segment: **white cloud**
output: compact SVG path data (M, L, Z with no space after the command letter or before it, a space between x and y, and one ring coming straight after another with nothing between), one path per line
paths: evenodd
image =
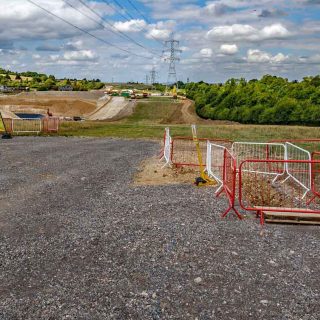
M76 51L67 51L62 54L64 55L49 55L49 61L44 58L40 61L37 63L40 65L50 65L54 64L65 65L81 65L85 63L88 64L92 63L96 63L98 61L99 57L94 51L90 50L80 50Z
M76 41L71 41L67 42L67 44L63 46L63 49L67 50L72 51L82 50L84 46L84 44L82 40L74 40Z
M181 46L180 49L181 50L184 52L186 52L190 50L190 48L186 46Z
M289 56L287 55L281 54L283 53L278 53L278 54L272 57L272 62L276 63L280 63L285 61L289 59Z
M81 31L52 16L40 8L24 0L11 0L9 1L1 1L0 20L0 40L31 39L57 39L66 38L83 33ZM46 0L37 0L35 3L52 13L75 25L88 31L102 29L96 22L88 18L70 6L67 6L65 2L61 0L50 1ZM111 13L112 9L107 10L107 6L94 2L89 2L88 5L94 8L100 13L104 14ZM84 7L81 3L72 4L83 12L88 12L88 9ZM95 19L100 20L96 16Z
M301 57L297 60L301 63L310 64L320 64L320 54L316 54L311 56L305 57Z
M269 53L255 49L249 49L247 53L247 57L246 58L247 62L252 63L281 63L289 59L289 56L285 56L284 54L280 53L276 54L278 55L273 56Z
M211 58L213 54L213 50L209 48L204 48L200 50L200 55L204 58Z
M260 32L263 39L270 39L285 38L289 36L290 35L289 31L281 24L279 23L264 27Z
M78 61L96 61L98 58L97 54L91 50L81 50L79 51L69 51L65 52L63 56L64 60L66 60L71 61L69 60Z
M145 21L144 20L134 19L136 20L132 20L123 22L116 22L114 25L115 28L123 32L138 32L145 28L147 25Z
M158 23L154 24L148 26L149 30L146 36L149 39L155 38L161 40L167 40L170 36L170 35L174 30L176 23L176 22L172 20L168 20L166 21L159 21Z
M220 3L216 2L218 3L210 3L205 6L203 12L204 10L204 13L210 16L220 17L226 15L228 15L239 12L239 10L236 10L236 9L234 5L235 4L229 5L220 2Z
M236 44L224 44L220 46L220 52L223 54L228 55L232 55L237 53L238 52L238 48Z
M155 29L156 28L152 29L147 33L146 37L150 39L153 38L155 38L159 40L166 40L170 37L171 31L172 30L165 30Z
M260 30L250 25L244 24L238 24L219 26L213 28L207 32L207 38L214 40L223 40L246 41L257 41L261 40L282 39L287 38L291 35L289 31L281 24L277 23L269 26L266 26Z

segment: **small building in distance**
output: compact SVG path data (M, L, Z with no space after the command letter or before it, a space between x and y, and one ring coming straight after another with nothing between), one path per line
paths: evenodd
M0 85L0 92L5 93L21 92L25 92L30 91L30 88L25 86L20 86L14 87L12 86Z
M61 86L59 87L59 91L73 91L73 87L70 85L64 85L66 86Z

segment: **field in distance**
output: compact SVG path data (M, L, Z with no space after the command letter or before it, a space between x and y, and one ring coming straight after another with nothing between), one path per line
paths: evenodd
M60 135L72 136L106 137L139 138L158 139L163 137L164 127L170 127L173 136L191 136L190 124L197 123L199 137L214 138L220 138L243 141L267 141L273 139L283 139L320 138L320 131L317 127L266 125L244 125L230 122L222 121L203 120L196 115L194 105L187 100L179 103L166 99L150 99L150 100L138 102L138 103L132 115L122 120L110 122L102 121L87 121L78 123L72 122L64 122L61 126Z

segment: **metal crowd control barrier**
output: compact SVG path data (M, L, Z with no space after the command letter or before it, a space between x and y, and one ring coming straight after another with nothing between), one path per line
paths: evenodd
M55 117L51 117L49 118L45 117L41 119L21 119L4 118L3 120L5 124L7 131L11 133L34 133L38 134L41 132L58 132L59 128L59 118Z
M41 119L11 119L11 129L13 133L40 133L42 130L42 123Z
M172 143L172 139L170 135L170 131L169 128L166 128L165 131L164 139L164 143L162 155L160 161L164 159L165 163L163 167L167 166L171 166L171 161Z
M308 201L308 204L311 204L315 199L320 198L320 163L319 165L320 159L320 152L313 152L312 155L312 160L314 161L312 165L312 180L311 187L313 194L312 198Z
M177 166L185 166L198 167L199 165L198 156L195 144L192 137L172 137L172 145L171 162ZM231 145L231 141L222 139L218 139L198 138L201 152L204 156L203 160L207 158L206 156L207 148L207 141L223 144L228 146ZM205 167L206 163L201 164Z
M281 160L285 160L286 152L286 148L284 144L276 143L267 143L245 142L234 142L232 146L232 153L235 157L238 168L242 161L249 159L262 159ZM273 167L268 168L268 171L262 173L274 176L273 183L281 176L285 174L286 169L284 165L280 164L273 164ZM255 168L253 163L251 168L246 169L250 171L255 172L261 168Z
M58 117L46 117L42 118L42 124L43 132L58 132L59 128L60 121Z
M239 167L239 202L242 209L250 211L255 211L260 217L261 224L264 224L264 211L270 212L305 213L315 213L320 214L320 204L316 203L309 207L309 203L305 198L305 190L301 184L291 183L282 183L280 182L275 185L270 179L266 179L266 174L261 172L267 172L272 164L279 163L284 164L290 168L295 167L295 174L299 174L298 170L301 170L305 175L305 168L311 166L311 167L320 165L320 161L302 160L256 160L246 160L241 163ZM248 169L252 167L252 164L260 169L254 172Z
M287 142L292 143L299 146L300 147L304 147L302 148L307 149L312 152L320 150L320 139L278 139L275 140L271 140L267 142L272 143L285 143Z
M225 217L232 209L239 219L243 219L241 215L235 207L236 191L236 178L237 174L236 165L236 161L232 154L226 149L224 151L223 179L223 187L217 195L217 197L221 195L223 191L224 192L228 198L229 206L223 214L222 217Z
M312 167L310 161L312 161L310 152L295 145L286 141L285 147L286 145L286 155L285 160L296 160L309 161L309 162L286 162L285 164L286 168L286 172L288 176L283 182L284 183L291 178L302 187L306 190L302 197L304 198L311 189L311 180L312 172L311 174Z
M216 144L212 143L209 141L207 141L207 148L206 167L206 171L209 177L210 177L214 178L216 182L220 185L216 191L215 193L219 193L220 191L223 187L223 177L224 163L225 153L226 147Z

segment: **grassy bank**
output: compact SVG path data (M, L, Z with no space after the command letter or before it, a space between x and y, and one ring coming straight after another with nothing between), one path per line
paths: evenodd
M198 133L199 137L220 138L242 141L267 141L273 139L291 139L314 138L320 138L320 130L316 127L290 126L276 126L242 125L238 124L232 125L226 125L219 124L210 126L202 125L198 126ZM154 138L158 139L163 137L165 124L156 124L152 125L135 123L123 123L91 122L66 122L62 124L59 134L67 136L111 137L132 138ZM189 125L169 125L173 136L191 136L191 130Z

